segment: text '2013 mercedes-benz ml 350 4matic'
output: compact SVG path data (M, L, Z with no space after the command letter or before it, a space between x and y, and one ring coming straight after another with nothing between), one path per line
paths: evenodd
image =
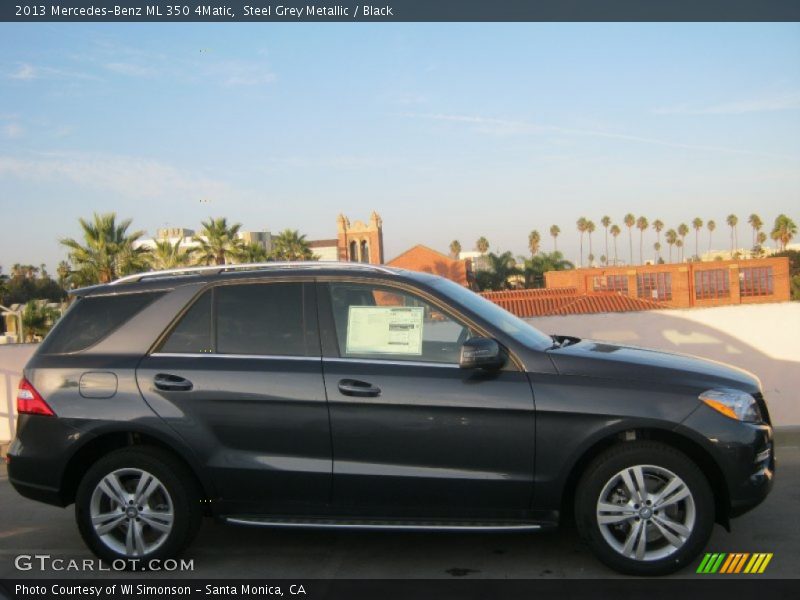
M761 503L771 488L774 469L773 432L759 380L747 372L708 360L562 336L548 336L460 285L436 276L365 264L320 262L220 266L145 273L73 292L77 298L28 363L18 391L18 428L8 453L9 479L21 495L64 507L74 503L78 528L88 547L104 561L159 559L176 555L190 543L204 516L250 526L482 531L537 531L573 517L582 537L600 560L620 572L644 575L666 574L687 565L705 548L715 522L722 524Z

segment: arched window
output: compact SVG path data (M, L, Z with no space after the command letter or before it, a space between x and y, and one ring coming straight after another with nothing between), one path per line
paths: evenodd
M360 245L361 257L361 263L369 263L369 253L368 244L366 240L362 240Z
M349 260L356 262L358 261L358 246L356 241L351 241L349 245Z

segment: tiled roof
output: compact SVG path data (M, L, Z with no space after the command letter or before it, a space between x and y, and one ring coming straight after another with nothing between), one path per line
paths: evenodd
M467 287L468 281L465 261L453 259L424 245L416 245L388 262L387 265L403 268L414 271L425 272L445 277Z
M483 296L516 315L522 317L617 312L627 312L665 308L665 305L651 300L630 297L620 294L603 294L579 295L575 288L555 288L551 289L538 289L514 290L499 292L484 292Z

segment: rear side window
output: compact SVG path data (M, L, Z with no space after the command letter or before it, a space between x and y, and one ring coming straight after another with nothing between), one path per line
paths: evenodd
M99 342L142 310L164 292L151 292L105 296L92 296L79 299L63 317L42 344L41 353L57 354L81 351Z
M228 285L217 287L214 291L216 318L216 353L224 354L295 356L310 356L306 343L306 327L303 305L303 284L298 282L283 283Z
M169 335L165 342L160 348L160 352L169 353L208 353L212 351L212 291L207 291L192 305Z

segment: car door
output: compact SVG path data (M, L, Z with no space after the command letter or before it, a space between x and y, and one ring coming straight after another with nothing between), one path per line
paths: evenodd
M192 447L210 473L219 494L222 512L268 514L317 512L329 502L332 464L328 414L322 376L314 284L307 281L269 281L220 284L201 293L166 335L156 351L144 358L137 371L138 384L148 402Z
M419 517L520 516L529 506L533 489L535 413L532 392L526 375L510 361L498 372L459 369L460 343L479 332L471 330L452 310L413 290L387 283L336 279L320 283L319 292L325 385L329 401L334 464L332 508L346 514Z

